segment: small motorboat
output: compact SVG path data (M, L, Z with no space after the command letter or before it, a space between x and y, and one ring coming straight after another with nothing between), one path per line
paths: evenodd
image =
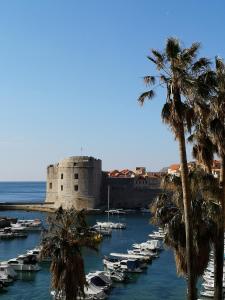
M109 290L112 284L110 277L109 276L110 284L105 278L106 274L103 278L103 276L96 275L95 272L94 273L90 273L86 275L86 280L90 287L94 286L97 289L105 292Z
M17 274L12 266L11 266L6 262L0 262L0 272L3 273L14 280L17 278Z
M35 271L39 271L40 269L39 265L38 265L36 256L34 255L27 254L25 255L20 255L16 258L8 260L8 265L12 266L15 271Z

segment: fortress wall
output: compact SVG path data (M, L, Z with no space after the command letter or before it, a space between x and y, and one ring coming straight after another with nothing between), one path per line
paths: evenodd
M155 197L161 193L160 185L160 181L158 181L158 186L156 183L153 188L140 189L135 187L134 178L108 178L106 184L110 186L110 208L135 208L137 209L143 207L147 207L155 198ZM107 202L107 193L105 189L103 195L105 205Z

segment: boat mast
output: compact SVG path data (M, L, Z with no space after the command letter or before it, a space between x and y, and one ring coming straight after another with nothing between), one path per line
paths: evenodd
M110 193L110 187L108 184L108 224L109 222L109 207Z

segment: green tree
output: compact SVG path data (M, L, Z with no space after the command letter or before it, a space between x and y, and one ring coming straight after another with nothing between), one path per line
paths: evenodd
M72 300L76 300L78 295L84 295L84 286L86 282L84 269L84 265L81 251L82 247L87 247L96 250L101 238L98 234L91 232L85 220L84 211L77 211L73 208L66 210L59 208L53 215L48 218L48 228L44 235L41 244L41 257L49 257L52 259L50 270L52 274L52 287L56 294L56 299Z
M196 59L199 47L199 43L193 43L190 48L186 48L182 49L179 41L174 38L168 38L165 49L162 53L152 49L152 55L147 58L154 63L159 73L157 76L145 76L144 81L148 86L154 85L154 88L145 92L139 97L138 101L142 104L148 99L152 99L155 94L155 86L166 86L166 102L163 107L162 112L162 118L165 123L168 124L179 144L179 152L181 167L182 194L183 198L185 226L186 246L187 269L188 287L188 300L196 299L196 288L195 290L196 280L193 270L193 249L192 228L191 211L190 188L188 180L188 169L186 153L185 131L190 130L195 120L195 116L193 106L193 102L201 96L208 96L208 91L205 87L206 72L208 74L209 61L205 58Z

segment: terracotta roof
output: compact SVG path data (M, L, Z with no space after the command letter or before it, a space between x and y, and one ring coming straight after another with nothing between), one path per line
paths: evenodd
M179 170L180 166L180 164L172 164L169 168L171 170L175 170L173 171Z

